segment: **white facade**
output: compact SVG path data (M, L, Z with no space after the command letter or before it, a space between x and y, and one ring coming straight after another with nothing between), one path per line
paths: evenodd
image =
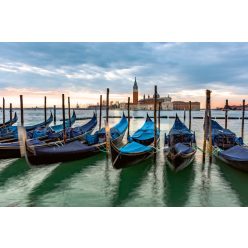
M161 106L162 110L173 110L173 103L170 101L164 101L166 102L162 102Z
M151 97L145 99L145 97L144 96L143 101L138 102L138 104L132 105L134 104L130 104L130 109L133 110L153 110L154 108L154 103L153 98L149 98ZM173 106L172 99L169 95L166 97L160 97L158 100L158 102L161 102L161 110L173 110ZM120 103L120 109L127 109L127 103ZM143 102L146 101L146 103ZM157 106L158 108L158 103Z

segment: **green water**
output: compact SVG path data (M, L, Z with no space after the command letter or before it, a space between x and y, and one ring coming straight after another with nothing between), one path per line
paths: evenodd
M0 160L0 206L248 206L248 174L233 169L219 161L213 160L211 165L207 158L205 163L202 162L202 153L198 149L195 160L191 166L180 172L174 174L165 164L165 159L162 151L158 152L156 162L151 158L131 168L115 171L104 153L83 160L40 167L30 167L26 164L25 159L18 159ZM25 111L26 124L31 124L43 120L43 111ZM192 122L192 129L196 131L197 142L198 146L202 147L203 134L202 130L203 120L195 119ZM161 119L161 147L163 146L164 134L168 132L173 123L174 119ZM228 126L240 136L241 120L229 120ZM131 133L142 125L145 119L132 119L131 126ZM77 111L78 116L91 116L92 111ZM245 141L248 141L248 122L245 121ZM214 110L212 116L224 116L223 112ZM145 116L146 112L132 112L131 115ZM230 116L240 116L241 112L229 112ZM120 119L110 119L110 125L117 123ZM193 112L193 116L203 116L203 112ZM175 115L175 112L163 112L162 115ZM120 115L120 111L113 111L109 114ZM183 116L183 112L178 112L179 116ZM218 121L223 124L224 120Z

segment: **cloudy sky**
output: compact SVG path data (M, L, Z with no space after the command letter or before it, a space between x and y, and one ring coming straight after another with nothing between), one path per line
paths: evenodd
M44 94L48 97L48 105L60 104L62 92L71 97L72 104L78 104L97 103L100 94L105 94L105 90L109 86L112 100L126 101L127 97L131 95L134 78L136 75L139 88L140 98L145 94L152 94L155 83L161 96L170 95L175 100L200 101L204 107L205 89L211 89L213 93L213 107L222 106L227 97L231 103L240 104L248 95L248 43L0 43L0 96L4 96L7 103L12 102L17 107L19 103L19 95L24 94L24 106L42 106Z

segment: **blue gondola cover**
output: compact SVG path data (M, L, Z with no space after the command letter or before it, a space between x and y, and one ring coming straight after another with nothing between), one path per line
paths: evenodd
M154 123L150 118L148 115L146 121L143 126L134 133L131 137L133 139L143 141L141 140L146 140L153 139L154 137ZM157 130L157 137L159 137L159 130Z
M120 152L123 153L133 153L148 152L153 150L153 147L149 146L146 146L141 144L134 141L130 143L129 143L126 145L120 148Z
M219 155L228 160L235 161L248 161L248 148L242 146L236 145L224 151L220 151Z
M193 152L194 150L193 151L192 147L185 145L182 143L179 143L175 144L175 149L177 153L184 154L188 154Z

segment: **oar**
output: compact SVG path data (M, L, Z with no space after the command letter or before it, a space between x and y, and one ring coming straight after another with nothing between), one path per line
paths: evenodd
M31 164L29 162L26 149L27 149L26 140L27 142L27 136L26 129L22 126L18 126L18 140L20 148L20 151L21 157L25 157L25 159L28 165L31 166Z
M27 136L25 128L22 126L18 126L18 140L20 148L20 152L21 156L22 157L26 156L26 144Z

